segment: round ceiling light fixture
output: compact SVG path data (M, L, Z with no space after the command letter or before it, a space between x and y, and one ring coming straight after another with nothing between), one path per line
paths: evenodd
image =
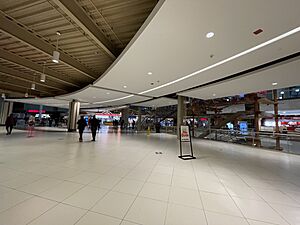
M125 86L124 84L123 88L127 88L126 84Z
M149 75L150 75L154 74L151 72L146 73Z
M272 85L275 86L279 83L276 82L273 82Z
M284 94L284 91L281 91L280 94Z
M206 38L208 38L208 39L213 37L214 36L214 32L209 32L206 34Z

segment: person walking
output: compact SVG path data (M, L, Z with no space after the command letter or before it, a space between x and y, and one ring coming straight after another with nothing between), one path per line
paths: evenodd
M28 122L28 137L33 137L33 133L35 122L35 118L32 116L30 116Z
M6 135L10 135L12 131L14 125L14 121L13 114L10 114L7 118L5 124L7 133L6 134Z
M96 133L99 125L99 121L96 117L95 114L91 120L91 125L92 137L92 141L95 141Z
M82 134L83 136L83 132L86 126L87 126L86 119L85 121L84 116L81 116L81 117L78 121L77 123L80 137L79 138L79 142L82 142L83 141Z

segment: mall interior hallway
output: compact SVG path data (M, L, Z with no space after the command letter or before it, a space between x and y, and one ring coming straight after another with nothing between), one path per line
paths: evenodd
M7 137L2 129L0 136L0 225L7 225L125 225L264 225L273 224L284 225L288 224L293 225L300 224L300 156L228 144L199 140L194 142L196 160L184 161L178 158L178 144L175 136L164 134L135 134L101 133L96 142L90 142L90 133L84 134L85 142L78 143L78 134L74 133L37 132L33 138L27 138L25 132L17 131Z

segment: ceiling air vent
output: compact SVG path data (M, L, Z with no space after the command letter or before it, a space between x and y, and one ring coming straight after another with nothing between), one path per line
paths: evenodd
M263 32L263 30L262 29L258 29L254 31L253 34L256 35L257 35Z

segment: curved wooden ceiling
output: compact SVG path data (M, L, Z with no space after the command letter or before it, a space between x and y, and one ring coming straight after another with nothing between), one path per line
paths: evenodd
M74 91L94 82L114 61L130 41L144 22L157 3L157 0L67 0L39 0L35 1L15 0L13 1L0 1L0 90L10 97L23 97L26 92L33 97L46 97L64 94ZM56 47L58 30L61 34L59 40L60 64L52 63L52 53ZM46 83L40 82L41 73L46 73ZM32 83L36 83L36 90L30 89Z

